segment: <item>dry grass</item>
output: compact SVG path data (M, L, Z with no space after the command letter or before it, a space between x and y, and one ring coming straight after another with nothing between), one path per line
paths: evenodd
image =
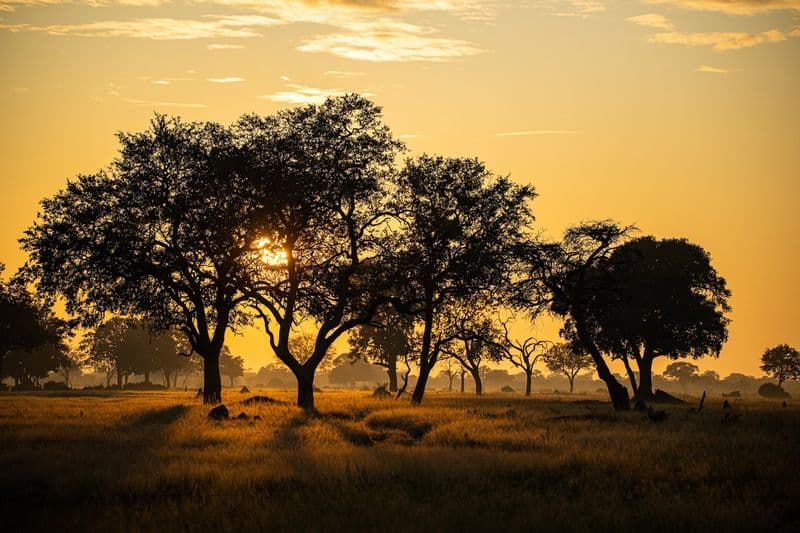
M321 531L596 530L798 530L800 485L796 472L800 431L800 409L771 403L740 403L735 408L743 415L736 424L723 424L720 402L715 401L700 415L689 414L686 407L668 407L670 419L657 425L638 413L613 413L607 404L553 400L430 394L422 408L411 408L405 403L372 399L368 393L328 392L317 395L318 416L310 417L288 404L241 405L246 395L226 391L225 400L233 416L243 411L261 420L216 422L206 420L207 409L186 392L142 393L34 395L8 394L0 395L0 472L3 530L156 531L220 531L283 530ZM252 391L292 402L290 393Z

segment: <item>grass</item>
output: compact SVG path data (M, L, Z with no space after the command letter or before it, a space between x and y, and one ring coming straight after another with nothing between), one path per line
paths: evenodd
M419 409L394 400L377 400L362 392L327 392L317 395L318 416L308 416L291 405L291 393L253 390L288 403L243 405L246 395L225 391L225 402L234 417L242 411L261 420L214 422L205 419L209 409L184 392L0 394L0 507L3 531L39 531L54 528L70 531L284 531L452 531L465 530L608 531L747 530L798 531L800 482L797 476L800 408L765 402L739 402L734 407L742 416L736 424L722 424L721 400L710 400L701 415L690 414L685 406L668 406L669 420L657 425L639 413L614 413L606 403L500 396L476 397L431 393Z

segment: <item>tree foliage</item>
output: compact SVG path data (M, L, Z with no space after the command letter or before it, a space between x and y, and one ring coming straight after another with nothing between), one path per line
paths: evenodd
M800 379L800 352L786 344L782 344L765 350L761 357L761 370L778 380L778 387L782 386L783 382L787 380L795 380Z

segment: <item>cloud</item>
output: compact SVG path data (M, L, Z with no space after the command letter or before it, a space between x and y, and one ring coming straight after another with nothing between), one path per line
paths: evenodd
M649 13L644 15L633 16L626 19L628 21L641 26L649 27L671 31L675 29L674 25L665 17L661 14Z
M654 4L665 4L692 10L713 11L737 15L750 15L775 11L800 11L800 0L645 0L649 3Z
M573 130L553 130L528 130L496 133L495 136L500 137L534 136L545 135L579 135L584 132Z
M156 85L170 85L170 82L166 80L154 80L156 81L152 81L151 84Z
M214 43L207 45L207 49L212 51L223 50L227 50L244 49L246 46L236 44L218 43Z
M0 29L6 29L12 32L42 32L53 35L71 35L85 37L119 37L140 38L156 40L185 40L211 38L244 38L260 36L255 28L283 24L279 19L257 15L235 15L233 16L214 16L201 19L143 18L124 21L110 20L79 24L60 24L41 26L26 24L0 24Z
M303 52L326 53L353 60L394 62L417 61L428 61L439 62L480 53L480 49L466 41L432 36L436 30L406 23L385 20L363 23L353 23L346 25L347 31L317 36L304 42L296 48Z
M329 70L324 73L325 75L340 78L348 78L366 75L366 72L351 71L347 71Z
M322 89L295 84L287 84L288 90L281 91L268 95L264 95L259 98L266 99L277 102L297 104L319 103L330 97L337 96L341 96L354 91L346 91L337 88L333 89ZM374 96L372 93L362 91L358 93L367 97Z
M123 98L123 102L131 103L139 106L148 107L162 107L185 108L206 108L209 107L205 104L194 103L172 102L150 101L127 98Z
M729 70L715 67L706 65L701 65L695 70L698 72L708 73L721 74L726 74L730 72Z
M572 17L587 18L594 14L606 11L606 5L604 1L598 0L553 0L546 2L537 2L534 7L543 7L552 11L553 15L561 17Z
M733 32L694 33L668 32L658 33L649 38L649 42L665 44L681 44L687 46L709 46L712 50L720 52L748 48L766 43L774 43L787 40L788 36L779 30L773 29L759 33Z
M223 77L221 78L207 78L207 81L213 83L223 84L243 82L245 81L245 78L239 77Z

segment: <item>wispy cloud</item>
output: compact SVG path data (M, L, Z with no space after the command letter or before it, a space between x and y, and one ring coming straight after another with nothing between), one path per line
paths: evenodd
M693 10L713 11L737 15L750 15L775 11L800 11L800 0L645 0L649 3L654 4L665 4Z
M208 108L206 104L195 103L173 102L155 101L143 100L128 98L123 98L122 101L144 107L160 108L164 107L177 108Z
M244 49L246 46L236 44L220 43L214 43L207 45L207 49L212 51L225 50L233 50Z
M436 30L415 25L386 20L363 23L353 23L346 26L347 31L324 35L318 35L297 47L301 52L327 53L353 60L384 62L427 61L436 62L446 61L460 57L478 54L482 51L473 44L466 41L432 36Z
M207 81L213 83L224 84L244 82L246 78L238 77L223 77L219 78L207 78Z
M164 80L154 80L156 81L152 81L151 84L156 85L170 85L170 81Z
M210 16L203 19L145 18L130 20L114 20L77 24L60 24L39 26L30 24L14 24L0 23L0 28L15 32L42 32L53 35L71 35L85 37L123 37L159 40L184 40L214 38L246 38L260 36L256 28L283 24L279 19L257 15Z
M581 135L583 132L575 130L542 129L543 130L527 130L506 132L496 133L495 136L500 137L536 136L543 135Z
M649 38L649 42L665 44L677 44L694 47L699 46L709 46L713 51L721 52L753 47L765 43L774 43L788 40L788 35L779 30L773 29L758 33L736 32L687 33L677 32L668 32L658 33Z
M721 74L726 74L730 72L729 70L721 68L705 65L701 65L695 70L698 72L708 73Z
M663 15L654 13L642 14L644 15L633 16L626 19L628 21L641 26L649 27L671 31L675 29L674 25Z
M328 89L323 89L295 84L287 84L287 90L281 91L272 94L260 96L262 98L277 102L296 104L319 103L329 97L340 96L352 91L346 91L338 88ZM374 96L371 92L359 91L363 96Z
M342 78L349 78L367 75L365 72L351 71L347 71L329 70L324 73L325 75L333 77Z
M560 0L545 3L541 6L535 7L544 7L552 11L553 15L561 17L572 17L587 18L592 15L606 11L606 3L601 0Z

